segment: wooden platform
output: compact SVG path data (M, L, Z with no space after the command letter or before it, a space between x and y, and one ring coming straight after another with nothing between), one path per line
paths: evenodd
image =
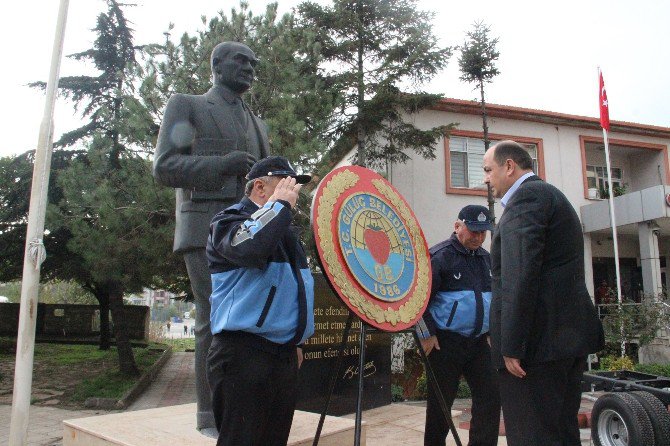
M196 404L187 404L160 408L67 420L63 422L64 427L63 446L163 446L173 444L181 446L215 446L216 440L199 434L195 428ZM349 419L327 416L319 444L325 446L339 446L353 443L355 423ZM319 415L296 410L288 444L294 446L304 446L311 445L318 425ZM361 445L365 445L366 423L362 424Z

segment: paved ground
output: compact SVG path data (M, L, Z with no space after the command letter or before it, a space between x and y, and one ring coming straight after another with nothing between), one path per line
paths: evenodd
M395 404L363 412L363 419L368 426L367 446L418 446L422 444L425 407L421 402L420 403ZM154 383L128 410L137 410L191 403L195 402L195 390L193 366L194 353L174 353L161 372ZM103 411L73 411L41 406L31 406L28 446L61 446L62 429L62 420L111 413ZM11 405L0 405L0 445L8 444ZM463 415L453 420L457 426L467 429L467 424L470 418L469 412L470 400L456 400L453 409L463 411ZM582 429L582 445L591 445L588 429ZM463 443L467 444L467 430L458 429ZM588 410L592 404L587 400L583 400L583 410ZM501 435L499 445L506 445L505 437ZM451 435L446 445L454 445Z
M74 411L42 406L30 406L30 412L29 427L28 431L27 446L58 446L62 444L62 438L63 430L62 421L66 419L79 418L110 413L114 412L88 410ZM11 405L0 405L0 444L7 445L9 440L11 409Z
M128 410L136 410L190 403L195 402L195 380L193 372L193 353L178 352L173 354L161 371L153 384ZM74 411L42 406L31 406L30 411L29 432L27 446L58 446L62 444L62 420L112 413L105 411ZM11 405L0 405L0 445L8 444L11 414Z
M168 331L165 322L162 327L164 335L169 338L173 339L190 338L194 338L195 336L193 331L195 323L194 319L186 319L181 323L176 322L171 322L170 326L170 330ZM186 327L186 331L184 331L184 327Z
M152 385L130 406L128 410L138 410L192 403L196 401L195 390L194 359L194 353L190 352L175 352L170 358L161 371Z

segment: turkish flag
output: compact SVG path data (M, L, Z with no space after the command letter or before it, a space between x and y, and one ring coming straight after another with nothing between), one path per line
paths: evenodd
M599 97L600 119L601 127L609 132L610 128L609 113L609 108L608 101L603 78L602 72L599 72Z

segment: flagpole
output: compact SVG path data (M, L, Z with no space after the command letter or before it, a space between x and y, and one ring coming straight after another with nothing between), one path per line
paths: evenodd
M603 117L601 112L601 123L603 134L605 152L607 177L609 196L609 211L612 228L612 232L614 252L614 258L616 279L617 301L620 313L622 310L622 303L621 282L618 245L617 229L614 199L614 193L611 175L611 167L609 150L607 129L602 124ZM602 102L602 98L604 87L602 83L602 74L598 66L598 74L600 87L601 103L600 105L601 111L603 106ZM625 342L622 335L621 346L621 352L622 358L625 354ZM607 126L609 129L609 106L607 103ZM623 324L621 328L623 335Z
M46 255L42 241L44 230L52 148L53 124L53 113L56 97L69 0L61 0L59 8L49 76L47 87L43 119L41 124L38 145L35 153L24 257L18 330L9 441L9 446L24 446L27 442L27 435L32 381L40 267Z
M614 194L611 176L611 168L609 152L607 131L603 129L605 151L607 174L609 197L608 199L610 216L612 227L612 232L614 249L617 292L617 301L620 305L622 302L621 285L619 261L617 229L615 211Z
M621 282L619 261L618 244L617 229L615 213L614 194L611 176L611 169L609 153L608 140L607 132L603 127L603 133L605 149L607 174L609 195L609 210L612 227L612 231L614 251L614 258L616 278L617 301L619 314L622 310L622 303ZM621 357L625 356L625 341L623 335L623 323L621 329Z

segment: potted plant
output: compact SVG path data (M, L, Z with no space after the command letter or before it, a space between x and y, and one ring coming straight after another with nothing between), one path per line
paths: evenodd
M617 197L623 195L627 192L627 184L624 184L620 186L613 186L614 196L615 197ZM608 199L610 195L609 194L609 190L604 186L603 185L600 189L600 198L604 199Z
M627 191L627 184L624 184L620 186L615 186L613 187L614 195L615 197L624 195Z

